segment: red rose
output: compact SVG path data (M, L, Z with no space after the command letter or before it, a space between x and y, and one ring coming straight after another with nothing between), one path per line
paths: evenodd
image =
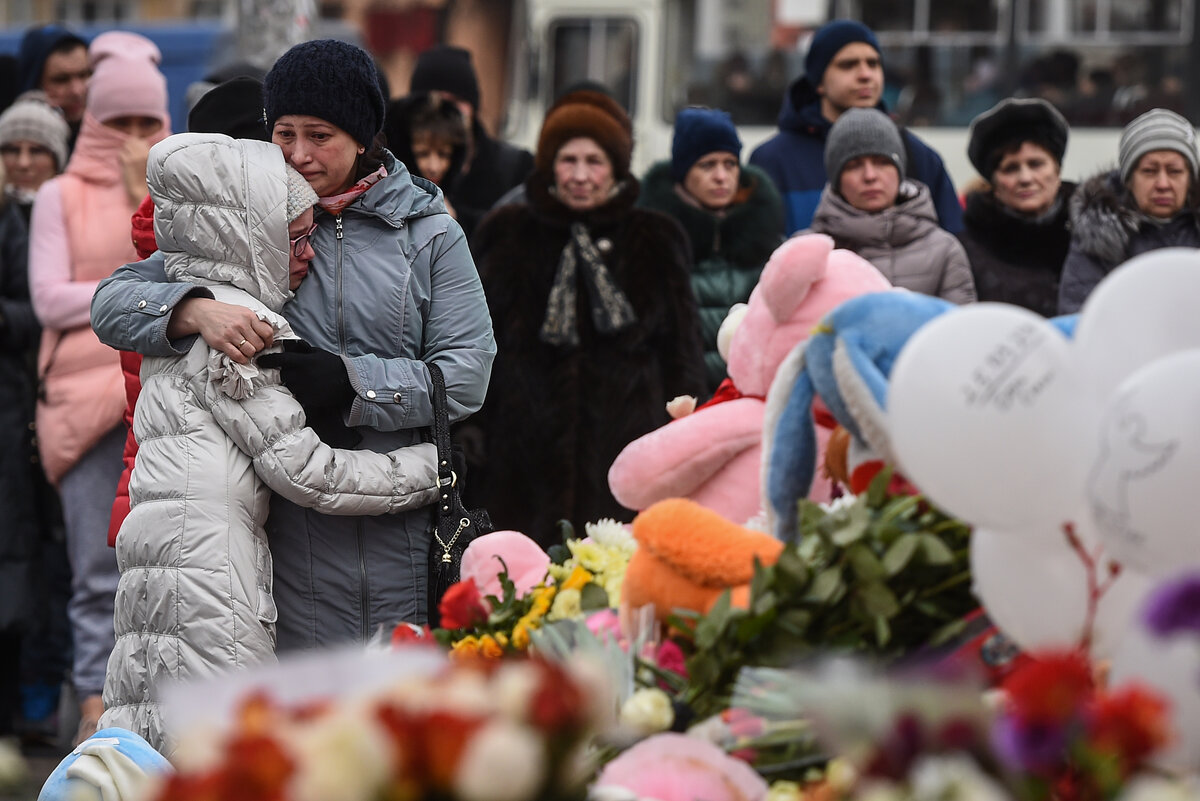
M391 644L393 648L411 644L428 645L435 645L428 625L420 627L410 623L400 623L394 628L391 638Z
M1088 715L1088 739L1093 748L1118 758L1124 772L1127 776L1143 761L1170 740L1167 716L1167 704L1160 696L1139 686L1131 685L1097 698Z
M1051 653L1033 654L1033 661L1014 673L1004 683L1002 688L1008 693L1009 713L1024 723L1047 725L1060 725L1080 716L1094 689L1091 666L1081 653L1073 651L1064 653Z
M439 605L442 627L446 629L455 629L470 628L486 620L491 611L478 589L473 578L453 584L445 593Z

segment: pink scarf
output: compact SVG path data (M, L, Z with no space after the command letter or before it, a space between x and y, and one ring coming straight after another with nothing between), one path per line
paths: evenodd
M100 123L90 112L85 111L82 126L73 152L64 172L75 176L87 182L104 185L119 184L122 180L120 154L126 142L130 139L129 135ZM147 139L149 144L153 145L170 135L169 117L164 114L164 125L158 132Z
M332 215L338 215L356 199L383 178L387 176L386 169L381 165L378 170L364 177L345 192L337 195L320 198L318 202L321 208Z

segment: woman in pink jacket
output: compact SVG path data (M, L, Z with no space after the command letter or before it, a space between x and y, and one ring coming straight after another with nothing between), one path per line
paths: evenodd
M101 344L90 327L89 304L97 283L136 255L128 235L129 218L146 192L146 158L150 146L170 133L165 79L157 67L161 57L154 43L136 34L109 32L96 38L88 50L93 69L81 131L64 174L44 184L37 194L31 221L29 269L33 307L44 328L39 354L38 445L47 477L60 489L73 580L69 612L74 643L74 683L81 707L80 739L91 735L103 709L101 698L107 659L113 645L113 605L118 576L115 554L105 543L108 521L122 464L124 388L117 352Z

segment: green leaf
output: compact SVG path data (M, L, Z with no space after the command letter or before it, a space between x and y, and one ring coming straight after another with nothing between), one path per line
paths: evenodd
M887 489L893 473L893 468L889 465L885 465L869 484L867 495L867 504L872 508L879 508L883 503L887 497Z
M921 548L925 562L931 565L943 565L952 563L954 559L954 554L946 544L937 536L929 534L920 535Z
M817 575L813 581L805 598L806 601L832 605L844 592L845 586L840 567L835 566L826 569Z
M762 613L758 613L746 616L736 624L736 633L738 642L745 644L753 642L772 626L775 622L776 614L772 608Z
M762 616L771 613L777 606L779 602L777 594L773 590L765 589L759 595L754 595L751 604L750 614L753 616Z
M965 618L959 618L939 628L931 637L929 643L930 646L937 646L945 643L952 639L965 629L967 622Z
M875 629L875 635L876 643L881 647L886 646L891 637L891 631L890 626L886 617L879 615L873 617Z
M776 624L779 630L798 638L803 637L812 621L812 614L806 610L793 608L786 610L779 614Z
M864 583L854 591L862 603L864 609L869 615L890 618L899 613L900 606L894 594L885 584L876 581Z
M725 629L731 614L731 599L730 590L725 590L708 613L697 624L695 637L698 649L707 649L712 647Z
M883 579L886 575L883 565L867 545L859 542L846 549L846 556L856 576L864 582L874 582Z
M894 576L901 572L908 564L917 550L920 540L918 534L908 533L901 536L889 547L882 560L883 568L888 576Z
M785 547L782 552L774 568L775 581L779 591L786 594L795 592L806 586L810 579L810 571L796 547Z
M758 599L766 593L774 582L774 566L763 566L756 555L754 562L754 571L750 585L750 596L753 609L758 610L760 606Z
M798 512L798 525L801 534L812 534L828 514L820 505L807 499L800 499L797 506Z
M864 536L871 521L870 512L867 507L860 503L854 503L835 518L838 527L831 531L830 536L831 541L836 545L844 547L860 540Z
M571 558L571 551L564 545L560 544L555 544L548 548L548 554L552 563L556 565L563 565L567 560Z
M594 582L589 582L581 588L581 609L584 611L590 611L609 608L609 598L607 593L603 586Z
M561 519L557 521L557 526L560 532L561 539L564 544L570 540L576 539L574 527L570 521L565 519Z

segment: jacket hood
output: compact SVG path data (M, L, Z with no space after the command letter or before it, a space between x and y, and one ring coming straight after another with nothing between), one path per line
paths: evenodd
M1083 253L1107 265L1115 265L1125 260L1131 241L1144 224L1154 225L1145 214L1139 211L1129 190L1121 181L1117 170L1110 170L1094 176L1080 185L1071 200L1070 213L1073 239ZM1184 208L1169 224L1191 225L1200 228L1200 207Z
M779 244L783 229L782 203L769 176L757 167L744 163L740 165L739 194L745 194L744 201L732 204L720 213L711 212L688 203L677 192L669 160L653 164L643 179L641 196L638 205L666 213L678 221L689 235L693 249L694 260L699 262L713 255L716 235L719 230L719 252L736 263L762 265Z
M275 144L251 140L236 140L220 134L185 133L169 137L151 149L147 169L148 186L156 207L155 234L159 249L164 252L167 276L174 281L187 281L207 286L228 284L246 292L276 313L292 295L289 289L288 223L286 217L287 188L284 157Z
M388 175L357 198L347 209L376 217L394 228L400 229L408 220L446 212L443 191L429 180L411 174L405 165L390 152L384 150L383 165Z
M901 183L898 201L894 206L877 213L868 213L855 208L826 185L813 218L812 231L831 235L839 247L857 251L871 247L901 247L928 234L931 230L938 227L938 217L928 187L921 182L909 179Z
M779 128L809 135L824 140L833 124L821 115L820 96L817 90L804 75L792 81L785 93L781 110L778 117ZM888 110L882 99L874 107L887 114Z

